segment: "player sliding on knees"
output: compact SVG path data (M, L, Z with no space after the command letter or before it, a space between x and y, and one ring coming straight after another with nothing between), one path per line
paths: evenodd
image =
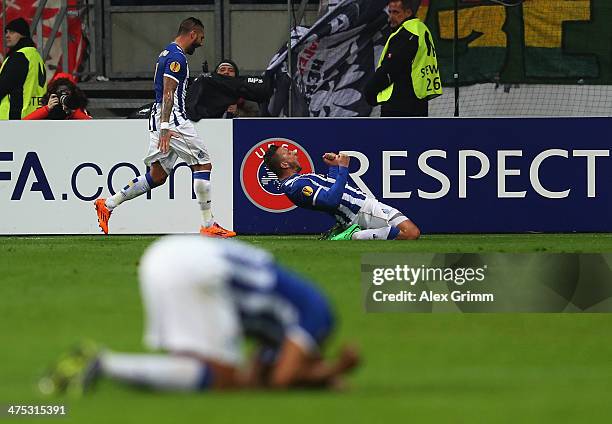
M191 167L193 179L193 187L200 207L202 218L200 233L205 236L226 238L236 236L235 232L224 229L214 221L211 207L210 178L212 167L208 151L202 138L197 134L193 122L186 118L185 99L189 72L186 54L191 55L204 42L204 28L201 20L191 17L181 23L175 40L160 53L155 69L154 84L156 100L152 107L149 122L150 145L144 163L151 168L146 174L133 180L119 192L107 199L100 198L95 201L95 208L97 213L99 226L106 235L109 230L108 223L113 210L125 201L133 199L165 183L179 157Z
M256 388L284 389L296 387L327 388L343 388L343 376L358 366L359 356L354 348L345 347L337 360L323 359L322 346L334 329L334 319L328 300L312 283L278 265L267 252L238 241L223 241L193 236L169 236L156 241L145 253L140 261L139 278L146 319L144 339L149 348L165 353L124 353L100 350L92 343L86 343L62 357L38 383L42 393L55 394L67 392L79 395L88 390L96 379L101 376L125 383L161 390L186 391ZM255 359L249 367L243 367L243 335L257 343Z
M268 169L276 174L280 183L280 188L296 206L328 213L334 217L340 230L330 238L334 240L369 240L373 239L390 240L412 240L420 238L420 231L416 225L396 209L382 203L347 183L348 175L349 156L343 154L325 153L322 158L329 167L329 173L326 177L315 173L302 174L296 151L292 151L285 147L271 146L264 155L264 162Z

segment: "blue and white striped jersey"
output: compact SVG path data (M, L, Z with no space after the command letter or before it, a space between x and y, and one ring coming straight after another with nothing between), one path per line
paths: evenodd
M329 202L322 194L329 193L332 187L337 180L339 171L339 167L330 167L330 171L328 176L313 173L303 174L295 174L280 182L281 186L281 191L286 194L289 198L296 206L319 211L325 212L335 217L336 221L342 225L346 226L356 221L357 215L365 202L366 196L361 190L346 183L342 189L342 195L338 198L339 202ZM343 173L348 173L345 167Z
M233 298L237 307L245 333L270 346L277 346L287 337L297 337L309 344L317 345L325 339L333 327L333 319L330 307L324 295L313 285L302 278L277 265L269 253L243 243L232 241L226 241L218 244L223 258L228 262L229 282Z
M156 99L151 111L149 123L149 131L155 131L159 130L161 114L161 106L163 98L164 77L168 77L176 81L178 85L174 94L174 103L170 117L170 125L176 127L187 121L187 116L185 110L185 99L189 72L187 59L181 47L174 42L168 45L160 54L157 61L154 78L154 88Z

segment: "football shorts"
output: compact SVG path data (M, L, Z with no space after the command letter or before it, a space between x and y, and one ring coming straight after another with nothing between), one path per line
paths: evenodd
M374 198L370 197L366 199L364 204L358 213L356 221L353 224L357 223L362 229L376 229L391 226L396 226L409 219L396 209L381 202Z
M211 163L210 156L203 140L198 134L192 121L187 120L178 126L170 126L171 135L168 153L162 153L158 147L160 131L150 131L150 141L148 151L144 159L144 163L149 166L158 160L166 173L170 174L176 162L179 158L191 166Z
M212 253L201 256L197 238L177 236L164 239L152 245L142 258L139 270L140 285L146 318L144 339L147 346L152 349L160 349L175 353L194 353L203 358L231 365L239 365L242 361L242 332L238 314L226 281L227 271L222 260ZM185 243L194 244L192 249L187 246L192 255L185 255ZM177 251L184 252L180 256Z

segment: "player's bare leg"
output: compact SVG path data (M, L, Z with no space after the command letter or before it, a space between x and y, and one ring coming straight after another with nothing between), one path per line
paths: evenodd
M225 229L217 224L214 220L211 204L211 190L210 177L212 166L209 162L208 164L200 164L191 166L193 178L193 183L194 189L200 208L202 215L202 220L200 229L200 233L204 236L222 238L227 238L236 236L235 232Z
M407 219L399 224L397 227L400 232L396 238L398 240L417 240L420 236L420 230L411 220Z
M153 182L154 187L153 188L162 185L166 182L168 175L158 160L157 162L152 163L150 168L149 173Z

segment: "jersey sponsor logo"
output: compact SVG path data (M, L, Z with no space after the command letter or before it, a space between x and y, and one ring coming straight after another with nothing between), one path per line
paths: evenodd
M307 151L299 144L289 139L281 138L271 138L262 141L253 146L245 156L242 162L240 173L241 184L243 191L247 197L254 205L263 210L275 213L281 213L289 211L296 207L287 196L282 193L278 179L275 174L266 167L263 162L264 154L271 145L284 146L290 149L297 149L299 162L302 167L302 173L313 173L314 166L311 158Z
M175 73L179 72L181 68L180 62L174 61L169 65L170 70Z
M312 187L308 186L304 186L306 187L303 187L302 192L305 196L309 197L313 195L314 191Z

